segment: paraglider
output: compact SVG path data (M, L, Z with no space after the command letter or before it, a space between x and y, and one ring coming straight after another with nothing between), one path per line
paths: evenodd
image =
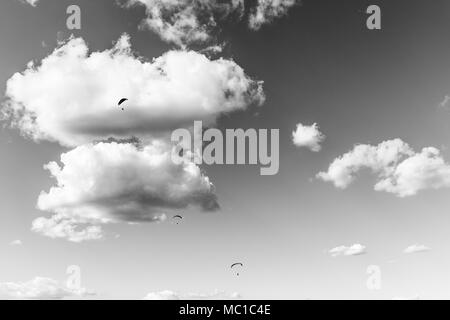
M184 218L180 215L176 215L171 218L175 220L177 225L180 223L178 222Z
M119 106L123 105L121 104L128 100L127 98L123 98L119 100L118 105ZM122 109L123 110L124 110L123 106Z
M243 264L239 262L240 263L233 263L230 268L233 270L237 268L242 268L243 266ZM237 272L237 276L239 276L239 272Z

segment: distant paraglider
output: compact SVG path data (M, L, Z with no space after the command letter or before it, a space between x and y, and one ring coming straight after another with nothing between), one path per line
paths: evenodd
M175 221L176 221L177 226L179 223L183 218L181 215L176 215L171 218Z
M243 267L243 264L239 262L240 263L233 263L230 268L232 269L230 270L233 270L238 269ZM235 273L238 275L236 276L239 276L239 272Z
M121 106L124 102L128 100L127 98L123 98L119 100L118 105L119 106ZM121 109L124 110L123 106Z

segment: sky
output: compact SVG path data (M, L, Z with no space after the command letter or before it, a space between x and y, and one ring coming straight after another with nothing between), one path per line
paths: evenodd
M145 297L277 299L450 299L449 201L450 173L448 142L450 134L450 45L446 36L450 26L450 2L442 0L350 1L304 0L300 5L288 0L275 11L254 1L245 1L245 10L231 7L229 15L212 6L202 9L185 7L167 8L160 1L46 0L32 2L9 0L0 2L0 87L3 110L9 112L0 132L0 296L19 298L141 299ZM233 128L279 129L279 173L264 177L255 165L195 165L189 162L180 167L166 163L164 142L171 129L192 124L195 119L222 130ZM179 17L216 17L218 26L159 29L151 26L162 21L145 10L152 6L170 14L181 9ZM78 292L65 288L67 266L80 266L82 291ZM81 30L68 30L66 8L74 3L81 8ZM381 30L368 30L366 8L374 3L381 8ZM368 266L378 266L381 278L378 290L368 289ZM124 113L115 105L122 96L129 97ZM120 140L133 136L141 140L140 147ZM229 267L237 261L243 263L239 276ZM173 223L173 214L184 216L179 224ZM113 137L117 142L95 143ZM223 44L221 52L210 49ZM48 171L43 165L55 162ZM258 8L267 15L256 15Z

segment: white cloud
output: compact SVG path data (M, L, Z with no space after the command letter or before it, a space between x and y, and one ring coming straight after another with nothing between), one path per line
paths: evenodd
M135 136L142 138L155 136L173 129L192 124L194 120L201 120L208 124L214 123L219 114L245 109L252 103L259 104L265 101L261 82L252 81L234 61L224 59L211 60L204 55L191 51L170 51L150 62L145 62L143 57L135 57L131 50L128 35L123 35L111 50L90 53L86 43L81 38L71 39L48 56L38 65L31 63L24 72L15 74L8 80L6 94L8 100L5 104L4 112L11 118L13 126L17 127L25 134L36 140L45 140L56 141L66 146L76 146L111 137L124 138ZM130 99L124 105L124 112L116 104L123 97Z
M421 300L420 296L417 293L416 295L409 297L398 296L391 299L394 300Z
M289 9L300 2L300 0L258 0L255 6L247 8L249 1L241 0L146 0L125 0L126 7L141 5L145 7L147 16L143 23L143 25L159 35L164 41L175 44L184 48L193 44L214 43L220 30L220 26L226 21L240 21L247 17L249 27L254 30L258 30L262 25L270 23L275 19L286 15ZM245 14L246 10L250 12L248 18Z
M11 241L10 244L10 245L15 246L19 246L23 244L21 240L13 240L15 241Z
M354 244L350 246L344 246L344 245L336 247L330 250L329 249L329 253L332 257L345 256L352 256L364 254L366 253L366 248L364 245L358 244Z
M244 8L244 0L232 0L226 1L211 0L126 0L126 6L145 5L147 17L144 22L144 26L155 32L165 41L176 44L181 47L185 47L186 45L211 41L214 33L218 32L218 23L233 13L237 15L238 18L242 16Z
M0 283L0 296L10 299L40 299L45 300L56 299L60 299L72 297L82 297L94 294L86 292L86 289L72 290L52 279L41 277L37 277L27 282L8 282Z
M27 3L32 6L35 7L37 6L39 0L19 0L22 2Z
M200 293L194 293L182 294L168 290L164 290L166 291L148 293L144 298L144 300L223 300L240 299L241 295L236 292L231 294L221 291L216 290L212 293L206 293L208 294Z
M254 30L260 29L262 25L270 23L276 18L282 17L287 14L288 10L292 7L300 3L300 0L258 0L257 6L252 11L249 18L249 27Z
M431 250L430 248L424 245L415 244L410 246L406 247L403 252L406 254L417 253L422 252L426 252Z
M55 214L49 218L43 217L36 218L32 223L32 230L36 232L51 238L64 238L69 241L76 242L103 239L103 231L100 225L92 225L92 223L100 223L94 219L84 219L75 213L70 212L66 213ZM55 211L59 211L57 208Z
M400 197L403 197L415 195L418 191L428 189L438 189L446 187L450 187L450 165L445 162L441 155L439 150L433 147L422 148L421 152L417 153L407 144L399 139L396 139L383 142L376 146L368 145L357 145L350 151L333 161L326 172L321 172L316 176L325 181L332 182L336 187L344 189L348 187L354 180L356 175L361 169L368 168L376 175L378 179L374 187L375 191L383 191L392 193Z
M189 206L196 206L205 211L212 211L219 208L213 185L196 164L186 159L177 165L171 158L171 146L161 141L155 141L144 148L131 143L101 143L84 145L61 155L62 167L55 162L51 162L45 166L58 183L47 192L41 192L37 205L40 210L52 212L56 215L49 218L42 217L34 220L32 230L53 238L65 238L75 242L98 239L102 237L101 225L106 223L159 221L165 218L165 211L185 208Z
M439 107L444 109L448 109L448 108L450 104L450 96L446 95L443 100L439 103Z
M172 291L168 290L163 290L165 291L157 292L152 292L147 294L143 299L146 300L180 300L180 296L176 293Z
M321 150L321 144L326 137L320 132L319 127L316 123L310 126L299 123L296 128L296 130L292 132L292 139L294 144L298 147L307 147L312 151L317 152Z

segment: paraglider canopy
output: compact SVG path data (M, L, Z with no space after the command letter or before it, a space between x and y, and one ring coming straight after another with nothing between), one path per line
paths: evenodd
M123 98L119 100L118 105L119 106L123 103L128 100L127 98ZM124 110L124 108L121 109Z
M184 218L180 215L176 215L171 218L177 221L176 224L180 223L178 221L183 219Z
M233 263L230 268L233 270L234 268L239 267L243 267L243 264L239 262L240 263ZM239 276L239 272L237 272L237 276Z

